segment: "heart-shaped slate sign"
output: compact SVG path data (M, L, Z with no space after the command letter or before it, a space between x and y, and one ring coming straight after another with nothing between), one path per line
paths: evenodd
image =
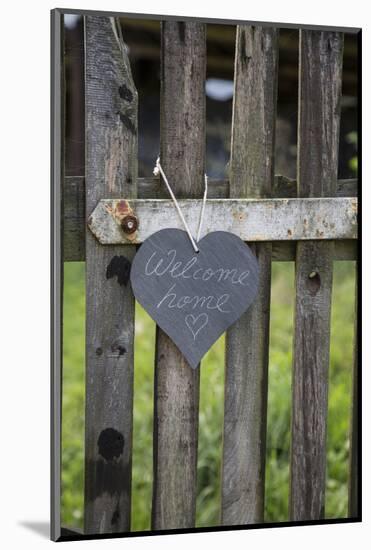
M227 232L212 232L198 242L199 253L193 250L188 234L184 231L176 229L164 229L155 233L141 245L133 261L130 275L133 292L137 300L161 328L173 341L185 357L192 368L196 368L202 357L223 332L239 318L248 308L256 296L258 288L259 267L256 258L248 246L239 237Z

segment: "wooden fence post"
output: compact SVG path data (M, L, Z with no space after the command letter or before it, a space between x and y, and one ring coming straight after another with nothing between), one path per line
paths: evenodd
M86 365L85 508L84 527L85 533L106 533L130 530L132 433L134 301L128 277L130 266L135 250L135 246L101 246L86 227ZM118 19L88 15L85 19L85 87L86 109L86 213L87 219L100 199L106 197L135 197L137 174L137 95L132 78L126 49L122 39L120 25Z
M193 370L187 363L177 348L165 333L157 328L155 379L154 438L154 478L152 520L152 529L190 528L195 526L198 425L199 390L199 368ZM161 72L161 163L177 198L194 198L202 196L204 184L205 138L205 97L204 86L206 67L206 39L205 26L199 23L162 21Z
M248 311L227 332L226 347L225 402L223 444L222 489L221 521L223 525L235 525L263 521L264 506L265 450L266 431L269 335L269 322L272 243L263 243L251 246L259 259L260 279L258 296ZM278 30L274 29L248 26L237 26L235 62L235 74L230 171L230 197L269 197L273 183L278 57Z
M296 257L296 297L293 371L290 512L290 520L316 520L324 517L326 451L326 436L330 331L330 320L333 262L333 241L298 242ZM334 32L304 31L300 30L299 70L298 170L298 193L300 197L335 196L338 165L338 158L343 40L342 34Z

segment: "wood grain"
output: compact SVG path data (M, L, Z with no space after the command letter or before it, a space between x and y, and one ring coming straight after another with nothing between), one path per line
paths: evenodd
M320 519L324 517L326 449L326 438L331 301L334 245L330 242L298 242L296 258L296 300L295 309L292 408L290 518L295 521ZM300 31L299 74L298 170L298 197L324 197L333 196L335 192L338 166L338 143L339 137L343 36L338 32Z
M356 260L358 255L357 240L340 240L334 242L334 250L333 261L345 261ZM296 257L296 242L280 241L272 243L272 261L295 261Z
M64 235L64 261L85 261L85 178L81 176L69 176L64 178L64 225L63 229ZM153 177L149 178L138 178L138 199L165 199L169 197L166 187L161 183L159 178ZM295 198L297 194L297 181L282 176L275 175L272 196L280 198ZM229 197L229 180L223 180L209 178L208 187L208 195L210 199ZM273 260L290 261L295 259L296 250L293 244L287 243L288 247L280 243L273 243ZM348 180L338 180L336 192L336 197L357 197L357 179ZM356 246L352 246L352 242L347 248L348 254L341 255L344 248L338 241L335 246L335 260L356 259ZM350 250L354 250L351 256L349 255Z
M86 229L85 182L85 177L69 177L64 179L64 214L63 218L64 224L63 228L64 234L63 248L64 256L64 261L81 261L85 260L85 233Z
M125 272L135 253L135 247L102 247L87 228L86 233L86 373L85 500L84 532L88 534L126 531L130 529L132 438L134 312L134 299ZM137 173L137 96L118 20L100 16L86 16L85 21L85 71L86 131L86 215L87 217L102 197L135 197Z
M225 399L223 445L221 524L226 525L236 525L263 521L264 506L265 452L267 401L270 292L272 247L271 242L252 246L260 266L260 279L258 295L250 309L227 331L226 347ZM269 197L273 186L278 57L278 33L276 29L238 25L236 39L235 74L230 171L230 197L247 197L252 198Z
M192 369L166 334L157 328L156 344L154 430L154 477L152 519L152 529L191 528L195 524L197 458L199 390L199 369ZM161 39L161 163L177 198L191 197L196 198L202 196L205 155L205 96L204 91L206 68L206 40L205 25L193 22L167 22L162 22Z
M357 198L320 198L300 199L210 199L206 204L202 230L203 236L218 231L231 232L244 241L256 242L267 241L324 240L357 239ZM88 226L101 244L126 244L129 239L138 244L143 242L157 231L169 228L185 229L172 200L158 199L138 199L130 201L130 206L138 219L139 227L135 234L126 235L112 213L118 210L122 200L102 199L89 217ZM197 234L198 220L197 214L202 210L202 199L178 200L182 212L193 234Z

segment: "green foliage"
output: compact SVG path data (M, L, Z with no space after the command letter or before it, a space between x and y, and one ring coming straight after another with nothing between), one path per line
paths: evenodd
M288 520L292 337L294 297L294 267L292 263L273 263L273 272L270 347L265 515L266 521ZM83 496L84 387L84 265L76 263L65 264L64 311L65 318L64 329L63 422L62 437L62 523L70 525L82 526ZM351 378L354 294L354 272L351 262L335 263L332 323L328 434L326 517L342 517L346 516L349 442L348 436ZM132 530L149 529L152 497L152 454L154 355L155 325L146 313L138 306L136 321L134 404ZM221 338L206 355L201 370L197 516L197 526L211 526L219 523L220 479L222 444L224 381L224 338Z
M84 263L65 263L64 284L63 367L62 416L62 524L82 526L83 510L83 489L84 479L83 472L84 450L84 408L85 404L84 375L85 351L84 346L85 332Z
M132 504L132 530L145 530L150 528L152 493L152 477L153 457L152 453L153 411L154 363L155 333L155 325L142 308L138 306L136 312L135 370L134 381L133 459L132 488L133 495Z
M331 323L332 323L329 399L328 427L327 438L327 474L326 497L326 517L330 518L347 517L347 489L349 450L349 429L351 398L353 350L354 305L355 285L355 276L354 265L340 261L336 266L334 274L334 291Z
M272 269L272 289L270 335L270 344L268 386L268 410L267 433L265 516L266 521L288 521L289 463L291 404L291 384L292 340L294 296L294 263L274 263Z
M352 131L347 134L345 139L349 144L353 145L354 149L355 156L352 157L349 161L349 168L354 172L356 177L358 170L358 157L357 153L358 147L358 134L356 131Z

